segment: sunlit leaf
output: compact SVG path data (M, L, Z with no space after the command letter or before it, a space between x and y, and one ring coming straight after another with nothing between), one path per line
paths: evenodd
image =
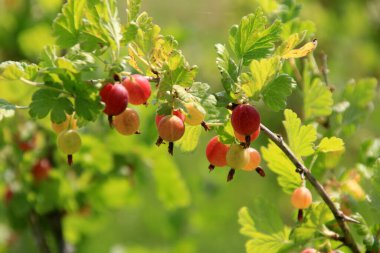
M333 101L332 94L328 87L324 84L318 79L315 79L310 83L305 82L304 89L304 109L305 119L311 119L317 117L330 115L332 111Z
M278 76L265 86L262 92L263 98L264 103L272 110L277 111L284 109L286 106L286 100L289 95L291 95L292 91L296 86L296 84L292 77L286 74L281 74Z
M293 58L299 58L303 57L307 55L311 52L316 48L318 43L317 39L315 39L311 42L309 42L300 48L291 50L286 53L283 56L282 54L282 58L286 59Z
M344 150L344 143L342 139L335 137L324 137L319 144L317 150L321 152L327 153L328 152L332 152Z

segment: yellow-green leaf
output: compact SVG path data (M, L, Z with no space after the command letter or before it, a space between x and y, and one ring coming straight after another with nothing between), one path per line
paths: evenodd
M328 138L329 137L324 137L318 146L318 151L326 153L328 152L332 152L344 150L344 143L342 139L336 137L332 137Z

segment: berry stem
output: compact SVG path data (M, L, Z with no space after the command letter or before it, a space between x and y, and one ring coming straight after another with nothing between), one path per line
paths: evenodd
M113 128L113 117L114 116L110 115L108 116L108 120L110 128Z
M259 168L258 166L255 170L261 177L265 177L266 175L264 170L259 166Z
M333 214L337 222L343 233L343 237L342 241L345 245L351 249L353 253L361 253L352 235L349 227L346 222L360 223L354 219L343 214L343 212L336 207L334 203L329 196L324 188L318 180L313 176L308 168L304 165L301 162L290 149L283 140L283 138L279 135L274 133L264 125L260 124L261 131L265 133L284 153L291 161L295 166L298 173L302 173L305 177L315 189L329 208Z

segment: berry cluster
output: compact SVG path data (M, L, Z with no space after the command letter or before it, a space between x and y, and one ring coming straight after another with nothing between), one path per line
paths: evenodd
M221 142L220 138L216 136L210 140L206 148L206 156L210 164L209 168L211 172L215 166L222 167L227 165L231 168L228 174L227 181L232 180L236 169L248 171L256 170L261 176L265 176L264 171L259 166L261 161L261 157L258 151L249 145L259 136L260 130L260 114L254 107L248 104L242 104L234 106L231 117L231 123L234 130L235 139L235 143L229 144L225 144Z

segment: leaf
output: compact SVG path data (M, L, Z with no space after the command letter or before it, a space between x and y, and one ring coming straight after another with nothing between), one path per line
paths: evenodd
M81 117L88 121L95 121L100 112L102 108L102 106L99 100L99 98L95 98L95 99L90 96L77 96L75 99L75 110L78 117Z
M281 23L277 20L271 25L267 29L268 23L267 19L264 15L263 11L259 7L254 14L250 14L242 18L240 24L234 26L230 29L229 42L231 48L239 59L243 60L243 65L249 65L253 59L258 59L266 57L273 51L274 47L274 43L279 39L280 27Z
M293 33L281 44L276 51L278 54L278 55L282 56L286 54L290 51L298 44L300 40L299 35L298 33Z
M362 79L357 82L349 82L346 86L343 93L343 98L349 102L351 106L356 106L360 108L364 108L365 107L374 99L376 92L377 80L374 78L364 78L366 79Z
M271 109L275 111L277 111L281 110L285 108L287 103L286 102L287 97L292 93L292 91L296 86L296 84L292 77L286 74L281 74L278 76L268 84L265 86L262 92L263 98L264 103Z
M4 79L7 80L20 80L20 78L24 78L30 80L34 80L37 75L38 71L38 66L34 64L28 64L23 62L7 61L6 62L2 62L0 65L0 80Z
M258 253L277 252L285 246L289 246L291 243L288 238L290 234L290 229L284 226L279 215L275 210L278 210L266 201L260 200L255 202L253 219L249 214L247 207L242 207L239 211L238 216L238 220L241 227L240 233L250 238L250 239L246 244L246 251L249 253ZM273 210L268 213L264 211ZM257 222L261 223L259 226ZM274 222L276 223L273 227Z
M156 183L158 197L163 203L166 208L170 210L188 206L190 203L190 194L188 189L182 177L181 176L178 168L171 157L168 156L166 150L160 149L159 151L152 153L151 158L154 164L152 170Z
M135 20L139 12L141 5L141 0L127 0L127 4L128 8L127 10L128 22Z
M82 24L83 13L85 12L86 0L68 0L66 4L63 6L62 11L53 22L53 33L57 38L57 43L60 47L64 48L68 48L73 46L78 43L80 31Z
M266 161L268 168L276 174L277 174L277 180L279 184L282 188L284 192L291 194L294 190L294 189L298 188L301 183L300 175L295 171L297 169L294 165L278 146L274 142L270 141L267 147L261 147L262 158Z
M311 52L316 48L318 43L317 39L314 39L314 40L305 44L305 45L298 49L295 49L291 50L283 55L282 56L283 59L295 58L299 58L303 57L307 55Z
M317 150L324 153L331 152L341 151L344 150L344 143L342 139L336 137L332 137L328 138L329 137L324 137L319 144Z
M202 127L199 125L200 126L196 126L186 125L186 129L185 133L182 138L178 141L176 142L176 146L180 148L182 152L189 152L193 151L197 147L199 140L200 135L202 131Z
M247 78L242 77L242 88L248 97L256 97L267 83L270 82L278 70L280 66L280 61L278 57L273 57L269 58L266 58L258 60L253 60L250 65L250 69L251 71L252 77L247 79Z
M217 56L216 63L219 70L222 76L222 83L224 87L225 90L229 93L230 93L235 90L234 86L237 81L238 75L238 67L234 61L230 56L227 49L226 49L224 45L220 44L216 44L215 47L217 52Z
M311 119L322 116L329 116L332 112L333 101L332 94L328 87L322 83L319 79L314 79L311 84L305 81L304 90L304 109L305 119Z
M315 128L310 124L305 126L301 126L301 121L294 112L287 108L284 112L285 117L285 121L283 121L284 126L286 130L290 149L291 149L294 154L299 158L303 156L308 156L314 154L313 144L317 137Z
M40 119L46 117L50 113L51 122L52 121L56 123L60 123L66 120L66 114L72 114L74 110L71 101L65 97L59 97L60 93L59 91L52 90L41 88L33 94L29 112L30 116L34 118Z

